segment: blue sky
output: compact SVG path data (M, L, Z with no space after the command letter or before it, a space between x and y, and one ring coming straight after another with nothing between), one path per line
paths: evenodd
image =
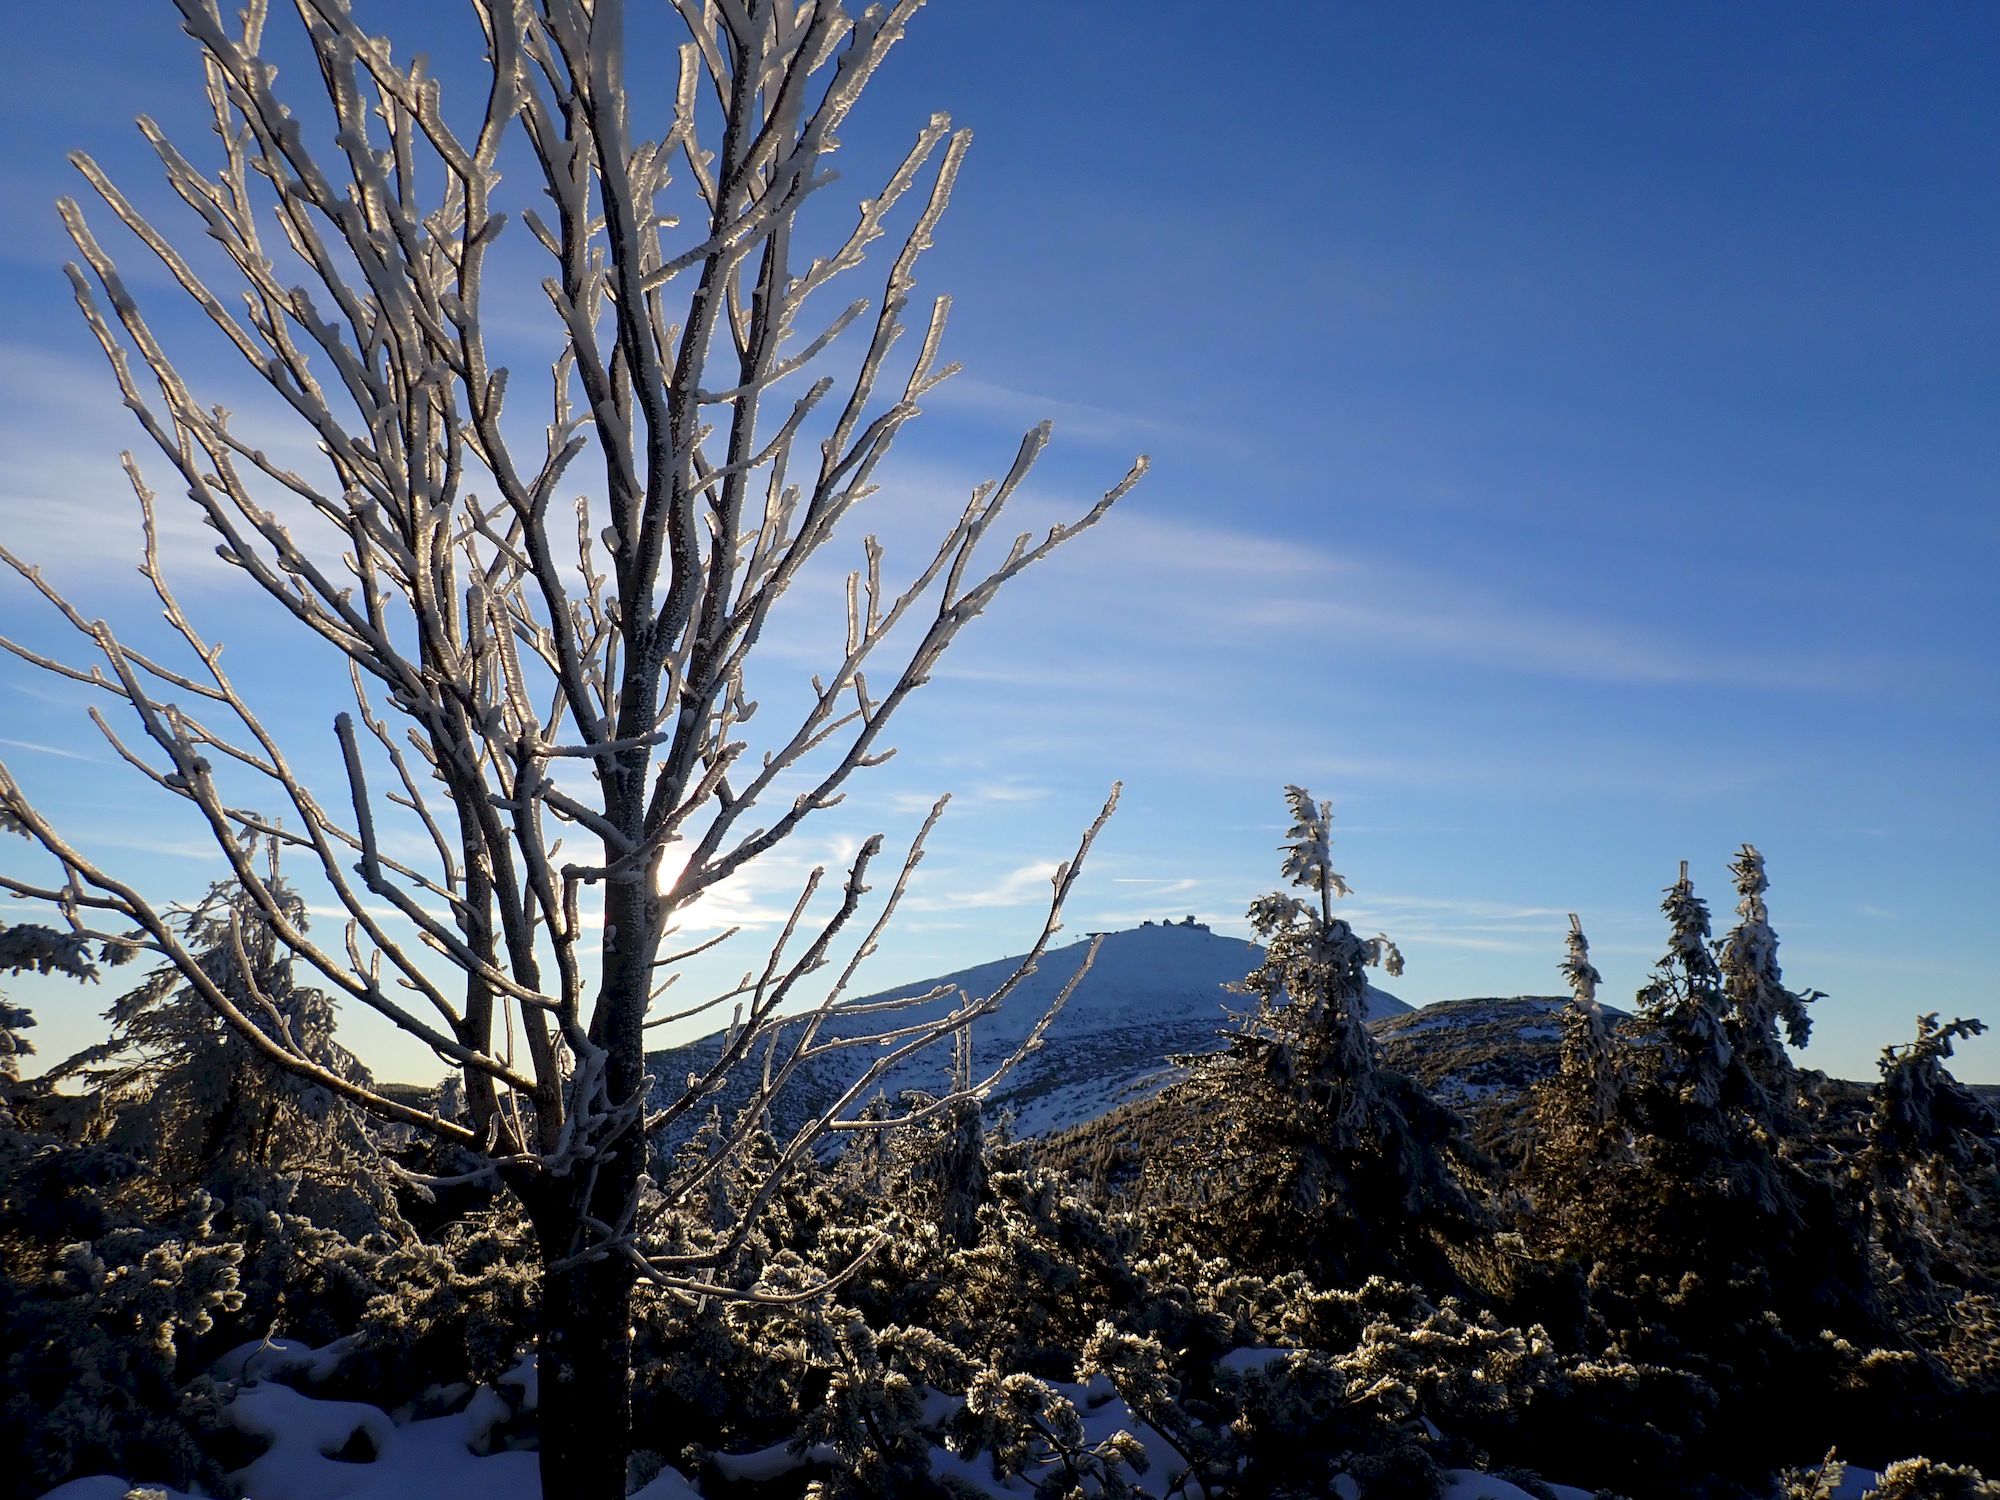
M1582 914L1614 1003L1630 995L1664 942L1655 904L1683 858L1726 926L1728 857L1747 838L1767 854L1787 977L1828 991L1807 1062L1854 1077L1924 1009L2000 1018L2000 614L1991 580L2000 564L2000 174L2000 14L1981 6L1499 4L1277 7L1262 36L1202 5L933 3L848 126L844 190L858 194L934 108L978 133L923 287L956 296L948 353L968 366L899 444L875 525L904 558L1043 415L1057 437L1023 506L1037 520L1080 508L1145 450L1155 471L1123 509L1000 602L902 723L899 759L854 793L854 816L793 851L715 909L765 922L805 869L874 827L906 839L937 790L959 791L901 927L870 971L885 986L1023 947L1046 879L1116 777L1127 794L1070 912L1073 931L1190 912L1236 933L1247 901L1274 880L1285 781L1331 796L1356 919L1402 942L1407 1000L1554 990L1566 911ZM15 22L23 83L1 101L0 529L109 614L130 602L130 532L115 459L132 434L58 275L64 249L50 206L77 145L143 184L130 117L144 109L198 141L196 70L169 6L86 0ZM217 866L104 756L69 695L0 665L0 756L80 833L154 890L196 892ZM200 601L304 743L328 741L319 680L218 587ZM105 996L23 985L51 1054L88 1040ZM445 71L470 23L454 4L402 6ZM357 1026L388 1072L424 1077L428 1064ZM2000 1080L2000 1042L1966 1047L1964 1076ZM19 590L5 589L0 620L48 640Z

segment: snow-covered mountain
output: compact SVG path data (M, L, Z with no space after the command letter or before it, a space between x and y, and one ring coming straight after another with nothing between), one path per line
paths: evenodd
M1244 1009L1248 997L1229 993L1262 959L1259 947L1196 924L1164 924L1105 934L1094 963L1037 1049L997 1085L988 1104L989 1117L1011 1111L1017 1135L1041 1135L1080 1124L1125 1103L1151 1095L1179 1076L1171 1057L1221 1049L1226 1009ZM1030 977L974 1029L974 1069L988 1072L1020 1045L1089 952L1087 939L1048 951ZM879 1055L875 1047L854 1047L820 1056L795 1075L773 1114L780 1134L831 1104ZM898 1025L942 1016L962 993L979 998L993 993L1020 964L1017 955L863 998L852 1006L949 987L948 996L895 1014ZM948 1084L951 1056L942 1044L899 1064L880 1084L892 1101L903 1090L942 1091ZM702 1071L720 1052L722 1032L651 1057L653 1076L677 1086L686 1073ZM843 1006L823 1026L821 1037L858 1036L884 1024L882 1015L842 1015ZM760 1059L714 1098L726 1118L741 1105L761 1068ZM1371 990L1371 1018L1399 1014L1411 1008L1383 990Z

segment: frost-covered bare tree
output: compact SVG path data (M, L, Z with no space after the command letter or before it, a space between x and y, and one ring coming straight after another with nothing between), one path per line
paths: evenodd
M701 1193L737 1140L727 1132L707 1158L660 1169L645 1147L754 1054L773 1090L813 1051L856 1043L800 1027L775 1057L763 1049L780 1006L837 1001L889 918L937 814L913 843L875 916L860 916L880 838L867 841L823 901L815 871L768 959L711 1004L734 1003L729 1041L707 1075L649 1094L645 1040L675 966L675 915L777 848L888 752L887 723L997 590L1105 513L1140 477L1143 461L1074 523L982 548L1048 438L1046 424L1027 435L1004 475L953 506L941 540L896 580L872 536L857 548L845 616L795 714L767 731L745 681L780 599L868 496L893 439L952 368L939 359L948 298L917 311L911 357L891 359L969 137L935 116L850 222L809 253L800 211L827 183L838 130L920 1L896 0L852 16L835 0L665 0L656 14L684 27L676 83L649 125L641 87L675 69L630 58L621 0L469 0L485 46L479 86L456 114L428 66L364 31L345 0L294 0L315 79L288 95L265 43L265 0L228 23L213 0L174 0L201 53L219 160L207 170L149 120L139 126L199 233L176 243L87 156L74 159L92 192L256 374L316 458L291 463L253 440L196 388L78 203L60 205L80 258L67 275L129 407L227 565L351 676L353 706L333 719L332 789L311 785L302 745L257 709L169 580L152 491L126 456L147 539L141 568L169 627L164 650L123 639L21 557L0 555L84 640L80 661L14 645L17 656L103 693L134 728L96 721L123 759L200 816L243 894L312 982L416 1036L462 1077L467 1115L447 1119L316 1063L265 997L220 986L148 896L69 840L0 767L0 818L53 859L49 875L0 877L0 888L53 903L79 937L153 950L265 1057L376 1117L429 1131L521 1197L543 1253L542 1464L568 1495L622 1494L628 1435L628 1304L636 1277L702 1290L703 1267L647 1252L647 1217ZM494 290L502 253L545 258L539 293L557 355L539 416L502 356L523 309ZM879 1127L845 1117L890 1063L994 1006L1013 982L919 1026L885 1010L872 1066L843 1103L784 1144L780 1170L828 1131ZM344 920L339 942L310 937L252 855L259 839L278 841ZM822 294L895 225L900 241L873 295L821 312ZM1056 877L1041 952L1100 819Z

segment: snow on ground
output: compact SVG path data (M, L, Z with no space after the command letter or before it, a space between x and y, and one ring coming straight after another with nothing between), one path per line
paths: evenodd
M236 1428L269 1444L259 1457L232 1475L247 1500L432 1500L476 1496L480 1500L542 1500L536 1453L523 1449L481 1453L507 1418L533 1407L538 1393L533 1356L526 1356L493 1387L481 1387L456 1411L440 1416L393 1415L368 1404L320 1398L271 1377L318 1379L332 1372L353 1341L341 1340L318 1349L285 1339L243 1345L217 1364L216 1374L244 1383L225 1411ZM1179 1455L1161 1434L1140 1421L1101 1375L1088 1384L1050 1383L1076 1407L1089 1442L1098 1444L1122 1429L1137 1438L1149 1458L1145 1487L1171 1486L1181 1467ZM997 1477L986 1454L967 1459L941 1447L933 1450L932 1472L995 1500L1025 1500L1043 1474ZM782 1444L752 1452L715 1457L717 1470L732 1481L766 1480L834 1456L823 1448L797 1452ZM1513 1483L1469 1469L1447 1470L1440 1500L1536 1500ZM126 1479L102 1475L70 1480L42 1500L126 1500L133 1487ZM700 1492L679 1473L668 1468L627 1500L701 1500ZM1220 1363L1237 1370L1254 1370L1294 1352L1286 1349L1246 1348L1226 1354ZM1860 1500L1878 1481L1871 1471L1849 1466L1832 1500ZM962 1404L962 1398L932 1391L925 1416L940 1422ZM1359 1500L1359 1486L1345 1474L1333 1479L1328 1500ZM1591 1500L1591 1490L1550 1484L1556 1500ZM145 1500L200 1500L184 1492L147 1486ZM1188 1500L1204 1500L1201 1486L1192 1483Z
M331 1373L352 1340L316 1350L293 1340L245 1344L217 1363L216 1374L245 1382L224 1411L234 1427L269 1444L258 1458L230 1475L248 1500L438 1500L473 1495L480 1500L542 1500L537 1454L525 1449L483 1453L496 1427L534 1402L538 1389L532 1355L501 1378L501 1385L519 1392L512 1402L494 1387L480 1387L459 1410L436 1417L398 1419L374 1405L319 1397L279 1382L275 1376L312 1379ZM1137 1419L1102 1380L1086 1385L1056 1385L1079 1411L1088 1440L1098 1443L1122 1429L1140 1439L1155 1474L1172 1475L1179 1457L1161 1435ZM716 1469L732 1481L762 1481L834 1457L831 1450L810 1448L798 1453L782 1444L745 1454L717 1456ZM934 1472L955 1476L995 1500L1018 1500L1031 1494L1040 1475L997 1478L985 1456L967 1460L942 1448L934 1449ZM42 1500L126 1500L133 1484L122 1478L100 1475L70 1481L45 1495ZM698 1491L679 1473L668 1468L628 1500L702 1500ZM962 1399L934 1391L928 1415L941 1421L962 1404ZM185 1492L148 1486L146 1500L198 1500ZM1189 1500L1203 1500L1197 1485Z
M484 1452L496 1427L521 1410L532 1409L538 1392L533 1358L527 1356L499 1382L518 1393L512 1401L493 1387L480 1387L460 1409L442 1416L397 1418L375 1406L319 1397L278 1382L274 1376L315 1380L331 1374L354 1341L344 1338L317 1350L289 1339L246 1343L217 1362L216 1375L244 1383L226 1409L226 1418L240 1431L269 1443L263 1454L230 1476L248 1500L430 1500L477 1496L481 1500L543 1500L536 1453L524 1449ZM44 1500L125 1500L131 1483L109 1475L72 1480L45 1495ZM697 1490L670 1468L629 1500L700 1500ZM183 1492L148 1486L148 1500L196 1500Z
M1511 1482L1493 1477L1472 1469L1451 1469L1444 1472L1445 1483L1438 1500L1536 1500L1535 1496ZM1593 1500L1594 1491L1568 1486L1550 1484L1548 1488L1560 1500Z

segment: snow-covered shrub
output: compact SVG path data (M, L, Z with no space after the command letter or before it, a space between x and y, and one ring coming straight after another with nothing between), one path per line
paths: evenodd
M290 1234L298 1256L277 1324L279 1332L317 1346L339 1336L355 1341L336 1374L318 1388L392 1406L411 1399L430 1386L497 1381L531 1343L536 1320L536 1256L531 1238L517 1211L498 1206L456 1220L425 1239L380 1234L353 1241L296 1220L270 1226L271 1237Z
M967 1390L964 1408L953 1424L954 1449L965 1459L988 1455L997 1475L1040 1474L1034 1490L1035 1500L1083 1500L1086 1496L1112 1500L1135 1500L1137 1482L1148 1466L1144 1448L1133 1434L1122 1429L1092 1440L1072 1399L1045 1381L1024 1373L1004 1374L990 1367L976 1372Z
M1883 1470L1875 1487L1869 1491L1869 1500L2000 1500L2000 1483L1988 1479L1979 1471L1970 1467L1937 1462L1920 1457L1895 1462Z
M1837 1450L1830 1449L1819 1464L1811 1466L1789 1467L1780 1471L1778 1476L1776 1500L1834 1500L1841 1488L1845 1475L1846 1465L1838 1460Z
M1535 1393L1526 1418L1506 1446L1492 1442L1493 1452L1515 1456L1550 1473L1575 1474L1614 1492L1632 1494L1703 1489L1717 1471L1748 1461L1753 1470L1759 1461L1755 1453L1735 1454L1710 1446L1707 1436L1721 1398L1702 1376L1673 1366L1634 1360L1612 1350L1602 1355L1565 1358L1550 1384Z
M219 1471L200 1450L183 1391L242 1306L240 1250L215 1232L213 1204L200 1199L177 1230L104 1222L101 1207L69 1205L70 1225L54 1225L46 1214L23 1213L23 1196L97 1194L126 1167L97 1149L0 1133L0 1452L9 1456L8 1481L35 1495L74 1474L105 1470L178 1484L213 1481ZM46 1230L83 1227L73 1221L98 1217L88 1237L65 1241L46 1237Z
M795 1442L823 1446L835 1460L822 1488L829 1497L888 1497L931 1493L931 1450L944 1439L940 1419L954 1402L934 1403L934 1393L968 1391L975 1382L975 1366L958 1348L924 1328L892 1327L876 1332L854 1310L836 1307L821 1322L820 1350L831 1372L821 1395L804 1412Z
M1174 1472L1163 1477L1157 1493L1227 1492L1236 1471L1239 1445L1236 1434L1220 1419L1226 1408L1215 1399L1212 1379L1200 1383L1210 1389L1189 1394L1183 1374L1213 1374L1202 1367L1210 1361L1190 1360L1187 1348L1172 1351L1157 1336L1124 1331L1104 1320L1084 1350L1078 1369L1079 1380L1107 1379L1129 1410L1162 1438L1175 1454Z

